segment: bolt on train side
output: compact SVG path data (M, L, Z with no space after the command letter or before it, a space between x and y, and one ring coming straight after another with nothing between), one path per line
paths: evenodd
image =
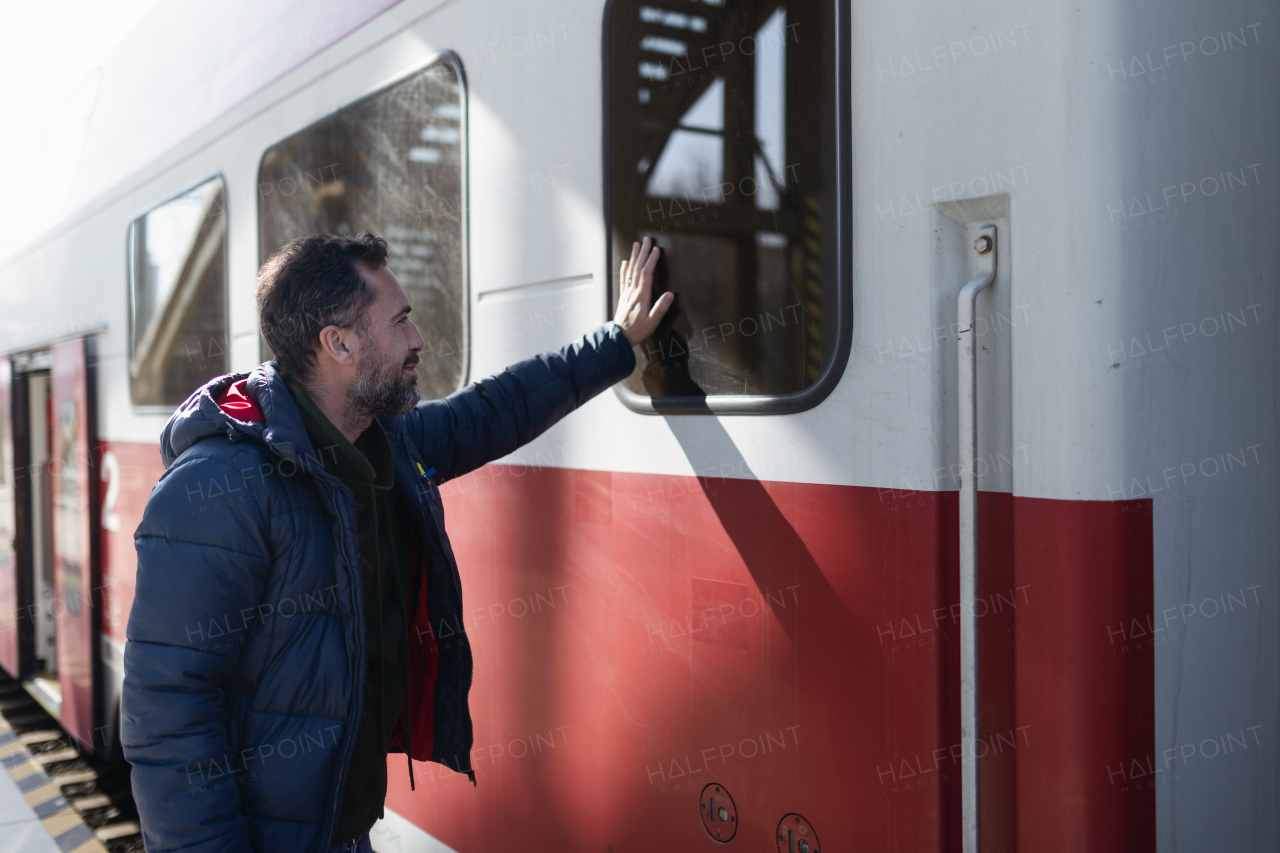
M396 761L376 850L1242 850L1276 849L1280 565L1275 168L1277 63L1275 7L1255 1L1208 11L1189 2L1029 7L1000 0L931 11L817 0L384 0L369 4L234 1L213 9L165 5L55 113L14 205L0 273L0 662L90 751L117 754L122 653L136 570L132 533L161 470L157 438L172 410L203 381L267 359L252 294L258 265L285 241L313 232L383 235L426 342L419 370L424 395L442 396L524 357L560 346L610 316L621 249L648 235L664 249L656 287L679 294L668 320L638 349L635 374L511 456L443 486L467 603L461 622L478 662L472 696L478 788L444 766L418 764L416 793ZM290 618L278 601L270 612L188 626L200 643L232 642L258 618ZM250 744L251 761L279 761L332 744L324 732L298 743ZM187 495L193 522L237 497L228 481ZM249 761L192 770L193 792L253 771Z

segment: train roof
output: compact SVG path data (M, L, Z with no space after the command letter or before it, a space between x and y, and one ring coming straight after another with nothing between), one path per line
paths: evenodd
M8 266L37 240L70 227L126 188L133 179L240 104L400 2L389 0L349 3L338 0L231 0L214 5L163 2L82 82L35 133L35 159L12 197L22 215L16 218L17 232L8 247L0 247L0 269Z

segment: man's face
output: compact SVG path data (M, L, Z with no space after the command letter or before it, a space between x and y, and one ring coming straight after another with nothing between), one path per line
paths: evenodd
M416 385L418 353L425 345L409 316L410 308L407 296L390 270L385 266L375 270L361 266L360 271L375 295L374 301L365 310L365 328L358 333L360 347L355 377L349 393L349 406L358 414L367 415L408 413L421 397Z

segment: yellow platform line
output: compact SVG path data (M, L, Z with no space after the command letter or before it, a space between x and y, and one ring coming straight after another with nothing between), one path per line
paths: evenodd
M0 715L0 761L50 835L63 853L107 853L106 849L75 811L22 742L18 738L11 725Z

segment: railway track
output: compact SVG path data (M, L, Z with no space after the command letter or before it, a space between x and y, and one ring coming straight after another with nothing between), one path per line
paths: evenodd
M144 849L130 787L130 769L127 763L106 761L86 753L26 691L21 684L0 672L0 715L15 737L4 739L10 744L15 741L21 745L61 794L62 801L55 796L48 801L47 815L37 806L36 810L52 834L67 832L74 838L84 838L75 846L62 849L91 850L96 847L88 842L94 839L109 853L141 853ZM14 772L27 764L26 754L12 746L3 763L6 770ZM50 827L51 815L60 815L58 828ZM79 817L78 822L66 814L67 805ZM78 828L81 821L87 830Z

